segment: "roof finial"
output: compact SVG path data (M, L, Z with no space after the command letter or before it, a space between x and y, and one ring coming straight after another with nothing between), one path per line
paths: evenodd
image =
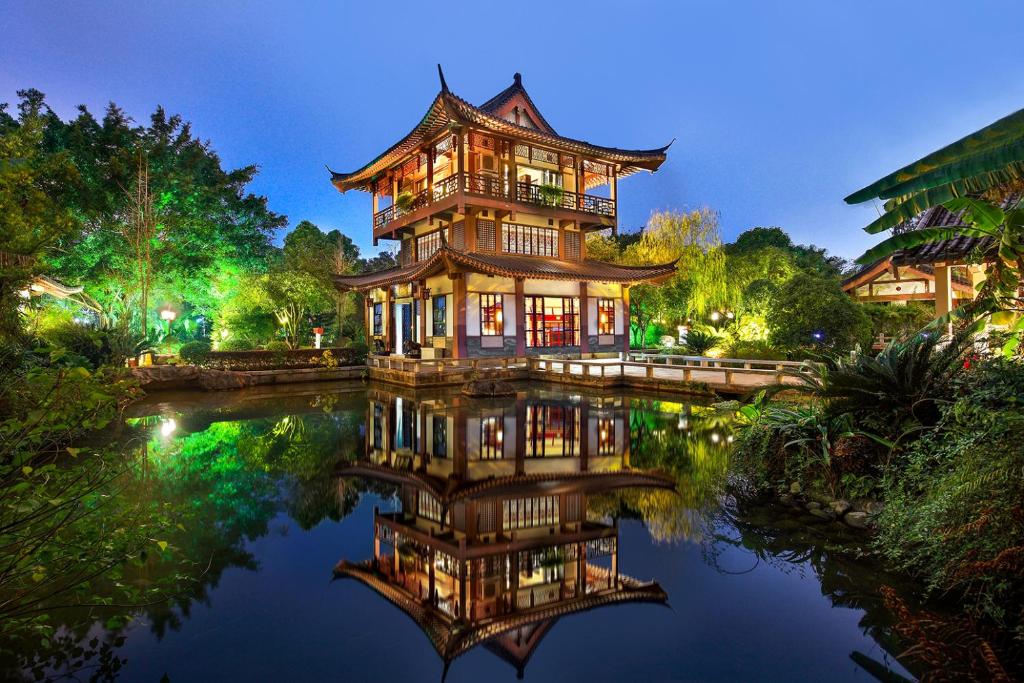
M513 77L514 79L514 84L518 86L522 86L521 79L521 75L519 72L515 72Z
M442 92L447 92L449 91L443 72L443 71L441 66L439 62L437 66L440 80L441 88Z

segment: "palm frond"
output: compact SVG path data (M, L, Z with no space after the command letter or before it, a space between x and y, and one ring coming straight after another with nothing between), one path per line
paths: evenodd
M1024 108L1009 115L942 148L925 156L918 160L893 172L850 195L844 201L854 205L875 198L887 198L897 195L890 193L893 189L922 177L931 176L931 184L918 186L914 191L928 187L936 187L970 176L976 176L985 165L979 160L990 157L997 150L1012 147L1024 137ZM1024 156L1011 157L1007 163L1024 160Z

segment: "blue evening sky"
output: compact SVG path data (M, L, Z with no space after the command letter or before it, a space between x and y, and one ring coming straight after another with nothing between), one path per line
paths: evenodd
M158 104L183 115L232 167L256 162L262 170L251 190L268 196L272 208L289 216L291 226L304 219L351 234L366 252L370 250L370 199L365 193L337 194L323 166L352 171L383 151L415 125L438 90L435 63L442 62L451 90L478 104L508 85L516 71L549 122L562 134L609 146L650 148L678 138L660 172L635 176L620 183L620 226L635 230L656 209L710 206L720 211L725 240L754 225L780 225L798 240L853 258L873 241L859 229L877 215L874 206L848 207L841 198L887 172L1024 106L1024 2L979 0L743 2L414 2L62 2L5 0L0 7L0 101L14 102L17 88L38 87L61 116L70 117L81 102L98 114L111 99L140 121Z

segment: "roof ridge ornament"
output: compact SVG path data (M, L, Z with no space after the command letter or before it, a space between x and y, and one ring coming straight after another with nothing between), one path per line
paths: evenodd
M441 87L441 91L445 93L450 92L445 79L442 68L439 62L437 66Z
M522 87L522 80L521 75L519 72L515 72L513 78L515 86L516 85Z

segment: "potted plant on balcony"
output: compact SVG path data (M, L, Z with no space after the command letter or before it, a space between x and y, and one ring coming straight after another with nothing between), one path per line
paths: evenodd
M545 183L538 187L541 203L546 206L561 206L564 195L564 190L557 185Z
M408 191L403 191L398 194L395 203L395 209L399 212L404 213L410 210L414 198L412 193Z

